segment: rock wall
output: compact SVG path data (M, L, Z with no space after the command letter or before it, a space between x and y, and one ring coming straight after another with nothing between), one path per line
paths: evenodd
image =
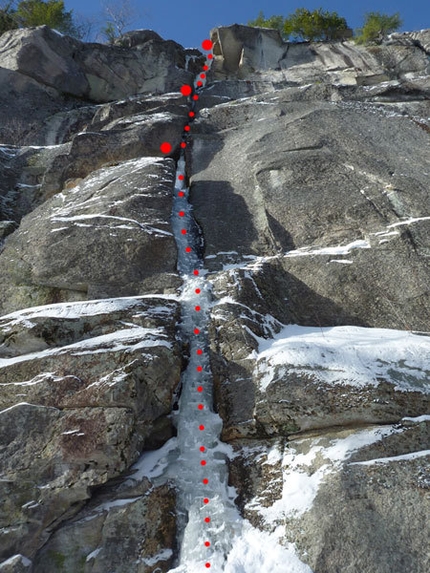
M394 35L380 47L358 47L349 42L285 45L276 31L234 25L213 30L214 64L198 102L199 117L192 125L192 141L187 149L187 174L195 217L203 236L206 277L213 291L209 336L215 407L223 421L222 437L231 447L230 482L237 490L237 506L246 520L285 547L294 547L305 568L320 573L370 571L374 573L427 573L428 499L430 309L429 292L429 71L430 31ZM182 371L190 351L178 336L180 280L170 220L178 147L166 158L159 150L161 141L180 141L188 109L178 89L190 80L201 57L148 31L128 33L113 47L78 42L43 27L3 34L0 38L0 176L0 390L1 478L0 571L167 573L177 558L175 490L158 465L143 471L141 452L163 448L176 433L172 423ZM168 464L169 450L161 449L157 458Z

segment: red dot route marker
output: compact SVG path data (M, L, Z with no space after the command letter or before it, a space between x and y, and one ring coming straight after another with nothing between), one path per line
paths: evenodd
M206 62L202 67L202 71L195 79L195 86L199 88L204 86L204 81L207 77L206 73L210 68L209 61L214 59L213 53L208 53ZM191 101L195 102L199 100L199 95L195 93L193 85L183 84L180 89L180 93L185 97L189 97ZM160 146L161 153L170 154L173 149L172 145L168 142L163 142ZM202 43L202 47L204 51L209 52L213 51L213 42L209 39L205 39ZM180 148L185 149L187 145L186 135L183 135L183 139L180 144ZM192 121L196 116L196 112L189 109L188 116ZM184 133L187 134L192 130L188 122L183 129ZM210 497L203 497L203 503L205 506L210 503ZM193 252L192 246L185 246L185 252L189 253ZM211 542L205 539L203 542L206 548L211 547ZM178 175L178 181L184 181L186 177L182 173ZM197 392L201 393L205 390L202 384L197 387ZM183 209L178 212L179 217L185 217L186 213ZM198 365L195 370L202 373L204 369L202 365ZM205 410L204 404L200 403L196 407L201 411ZM206 476L201 482L205 485L209 485L209 480ZM199 335L201 331L196 326L193 331L195 335ZM199 348L195 352L199 356L203 355L203 349ZM207 461L203 458L199 463L203 467L207 465ZM203 521L208 524L211 522L211 518L207 515ZM200 452L205 453L207 448L203 445L199 447ZM178 193L178 197L185 197L186 193L181 190ZM199 431L205 431L205 426L201 423L198 427ZM208 560L204 565L206 569L211 568L211 564ZM199 270L194 268L193 272L194 276L199 276ZM201 288L195 288L195 294L201 294ZM195 305L195 312L201 311L201 306ZM182 235L188 234L185 228L180 230Z
M205 39L202 43L202 47L205 51L209 51L211 50L213 46L213 42L211 40L207 39Z
M172 145L168 142L164 142L160 145L160 149L162 153L167 154L171 152L172 150Z

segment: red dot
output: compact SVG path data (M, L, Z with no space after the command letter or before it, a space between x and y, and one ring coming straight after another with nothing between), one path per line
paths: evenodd
M185 212L184 211L180 211L179 214L180 217L184 217L185 216Z
M187 235L187 230L186 229L182 229L181 232L181 234L185 235L186 233Z
M204 409L204 405L203 404L199 404L198 407L199 410L203 410Z
M171 152L172 150L172 146L171 144L167 142L163 142L160 146L160 148L161 152L167 154Z
M206 57L211 60L212 58L213 60L213 55L211 54L210 54Z
M204 71L208 71L209 70L209 66L205 64L205 66L204 64L202 68Z
M184 197L185 195L186 194L182 191L180 191L179 193L178 191L178 196L180 197Z
M184 131L188 132L190 131L190 127L191 126L187 125L185 126L184 127Z
M201 452L205 452L205 447L203 446L201 446L200 449Z
M196 85L198 86L196 87L202 87L203 85L202 81L199 80Z
M191 247L187 247L186 246L185 251L188 253L192 252L192 248Z
M195 292L196 294L200 294L201 293L201 289L197 288L196 287Z
M211 520L210 517L205 517L204 520L206 523L210 523Z
M194 334L198 335L200 333L200 329L196 328L194 330Z
M193 274L197 276L198 274L199 276L199 270L195 269L193 272Z
M209 482L210 481L206 478L205 478L202 480L203 484L207 485Z
M210 498L204 498L204 501L203 499L204 504L208 504L210 500L208 499Z
M205 562L205 567L208 568L212 567L211 566L211 565L208 561L206 564Z
M202 43L202 47L205 51L209 51L211 50L213 46L213 42L211 40L207 39L205 39Z
M193 97L193 100L196 101L200 98L199 97L196 93Z
M200 78L204 79L205 77L206 79L206 74L205 73L201 73L200 76Z
M184 149L185 147L186 149L187 144L185 142L181 142L180 147Z
M203 387L202 386L198 386L197 389L198 392L203 392Z
M206 466L207 463L206 460L201 460L200 464L203 466Z
M181 173L178 177L179 180L183 181L185 178L186 177L182 174Z
M201 308L200 306L196 306L195 309L196 312L200 312Z
M202 372L203 371L203 367L201 366L197 366L196 370L199 372Z
M187 96L191 95L192 91L192 87L189 85L183 85L180 90L182 94L182 95Z
M204 431L205 430L205 426L204 425L200 425L199 428L200 431Z
M209 541L205 541L204 544L206 547L210 547L211 543Z
M199 349L196 351L197 355L201 355L203 354L203 350L201 349Z
M192 118L196 116L194 115L196 115L194 111L190 111L188 114L190 118L191 117Z

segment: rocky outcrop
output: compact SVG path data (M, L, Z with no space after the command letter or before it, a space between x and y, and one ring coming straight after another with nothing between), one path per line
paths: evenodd
M57 194L24 219L18 231L11 236L5 247L1 261L1 279L2 285L1 306L4 313L28 306L60 301L135 295L147 292L164 292L173 289L178 283L174 275L176 267L176 249L170 229L171 195L175 174L172 160L142 158L96 171L76 186ZM84 154L82 160L88 160L91 156Z
M348 571L352 573L360 569L384 573L412 568L420 573L426 572L429 563L421 548L426 544L428 503L426 492L428 488L428 456L421 450L428 448L428 419L404 420L399 426L371 427L349 430L334 429L311 436L291 437L287 443L280 441L236 441L235 452L231 465L231 479L241 493L238 501L245 516L256 526L273 534L278 530L285 531L288 541L294 541L312 571Z
M15 30L2 34L0 42L0 67L13 70L61 93L98 102L105 102L123 98L133 94L153 92L164 93L176 88L179 83L192 79L191 74L185 71L185 50L174 42L165 42L159 36L156 38L149 36L137 46L107 46L99 44L86 44L67 36L63 36L45 26L35 28Z
M214 43L215 64L212 70L214 79L220 80L229 78L233 76L238 79L262 79L267 77L276 78L277 83L300 84L329 80L332 84L349 85L372 85L397 77L410 76L414 74L429 73L428 50L428 31L412 34L393 35L387 46L367 48L356 46L353 42L307 43L290 44L283 41L278 30L262 28L253 28L236 25L216 28L211 33L211 38Z
M91 103L104 103L144 93L164 93L178 90L176 86L193 81L193 72L187 70L187 53L181 46L171 41L165 41L156 34L141 30L139 41L127 41L130 35L124 39L123 45L110 46L99 44L88 44L58 33L45 26L9 31L0 36L0 75L5 80L0 82L0 137L3 142L15 144L51 144L43 138L44 122L53 123L51 116L73 110L75 118L69 127L75 134L89 119L84 110L83 116L76 111ZM57 124L61 121L61 116L56 119Z
M230 453L230 483L237 489L236 503L246 521L238 548L252 525L278 547L293 552L300 571L396 573L427 571L428 459L429 446L428 357L430 353L429 248L429 31L394 35L382 46L357 47L352 42L285 44L277 31L234 25L213 30L214 60L207 87L200 94L186 169L194 215L204 242L205 279L212 288L208 348L225 451ZM0 37L0 114L3 143L0 147L0 413L1 534L0 571L168 573L178 557L176 492L168 472L176 445L174 422L181 376L191 352L181 339L180 281L171 218L176 162L188 110L178 90L201 66L201 54L164 41L153 31L129 32L113 46L80 43L43 27L9 32ZM234 558L243 570L254 566L242 550ZM159 152L162 140L175 144L169 158Z
M174 299L140 298L118 298L98 302L61 304L31 309L6 316L1 323L0 370L1 398L0 431L2 445L2 558L24 549L27 558L32 558L62 521L73 516L93 497L92 492L129 469L144 447L156 448L173 434L169 418L182 364L181 349L175 339L179 308ZM171 505L175 497L165 489L153 491L147 483L144 489L116 493L118 500L94 510L94 518L98 518L100 536L105 537L103 524L107 518L116 521L129 511L161 511L150 508L163 498ZM175 533L174 519L170 525L159 519L159 526L168 537ZM94 533L97 543L110 545L110 540L99 537ZM48 563L61 559L48 553ZM119 509L130 500L135 506ZM156 555L158 547L148 542Z

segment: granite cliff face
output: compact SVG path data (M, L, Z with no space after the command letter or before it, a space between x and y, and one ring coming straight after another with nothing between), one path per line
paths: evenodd
M214 61L200 99L185 159L190 196L212 294L208 340L216 410L222 419L222 438L230 447L230 484L237 489L236 504L247 523L296 555L302 572L329 573L425 573L429 570L428 545L430 304L429 295L430 31L394 35L382 46L363 48L350 43L284 44L276 31L234 25L212 31ZM180 142L188 107L178 88L192 81L205 58L147 30L128 34L114 47L80 43L45 27L3 34L0 38L0 420L0 572L168 572L178 556L176 492L171 480L152 479L144 452L161 448L175 435L174 418L182 373L189 359L189 350L178 329L181 318L177 256L171 218L179 145L168 158L159 151L161 141ZM255 571L244 555L240 570L228 565L225 572Z

